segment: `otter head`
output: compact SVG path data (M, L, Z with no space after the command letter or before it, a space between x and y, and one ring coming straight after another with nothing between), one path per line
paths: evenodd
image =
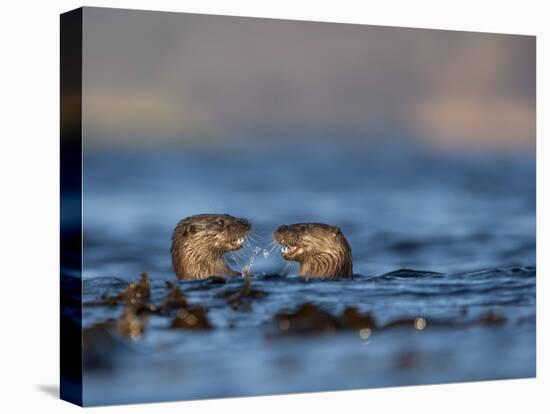
M279 226L274 235L278 243L282 245L282 255L286 260L299 262L300 266L299 274L304 276L325 277L350 277L352 273L352 258L350 245L338 227L320 223L297 223L297 224Z
M172 263L179 279L198 279L216 275L234 275L238 273L230 269L223 258L224 253L241 249L251 228L247 220L224 214L203 214L188 217L179 222L173 233L172 240Z

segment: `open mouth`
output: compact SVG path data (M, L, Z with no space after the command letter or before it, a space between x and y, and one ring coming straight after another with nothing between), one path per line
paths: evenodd
M281 249L282 254L285 255L290 255L294 254L297 250L299 248L296 246L288 245L284 245Z
M244 237L238 237L240 238L235 238L230 240L230 243L234 246L238 247L242 247L245 241Z

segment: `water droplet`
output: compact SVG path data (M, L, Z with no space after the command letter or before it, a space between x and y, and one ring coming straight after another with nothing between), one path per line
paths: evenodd
M415 329L420 330L422 330L426 328L427 323L425 319L420 317L415 319L414 324Z
M371 333L371 330L368 328L364 328L359 330L359 335L361 339L366 340L368 339Z

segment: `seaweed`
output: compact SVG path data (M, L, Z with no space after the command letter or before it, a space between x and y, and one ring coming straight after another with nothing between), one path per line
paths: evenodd
M125 304L139 307L140 306L144 305L146 300L150 297L150 287L149 278L147 273L143 272L141 275L141 279L137 282L131 282L125 290L115 298L121 301L125 303Z
M341 322L329 313L321 309L313 303L306 302L299 307L295 312L282 312L275 315L274 318L281 334L306 334L328 332L333 332L342 328Z
M503 324L506 320L506 318L501 314L495 311L487 311L487 312L481 315L478 320L481 325L488 326L495 325L499 325Z
M246 305L246 309L250 311L250 305L252 300L260 298L267 296L267 292L253 288L252 287L251 278L245 276L243 285L237 289L227 289L222 292L217 294L216 297L221 298L227 298L227 303L235 310L240 309L243 304Z
M143 335L145 330L146 318L136 307L132 306L126 306L121 316L117 322L117 328L119 333L128 338L134 340L140 339Z
M461 319L414 318L408 317L399 318L383 324L378 323L370 312L363 313L356 306L348 306L339 314L333 314L310 302L304 302L293 311L284 310L272 315L277 335L301 335L350 331L357 331L362 339L367 339L374 331L378 332L394 329L413 329L417 331L435 327L455 329L476 326L499 326L506 322L505 316L494 310L487 311L476 318L466 318L469 310L465 307L460 310ZM125 305L123 311L118 319L104 322L88 329L93 329L86 332L88 336L101 329L116 333L123 337L138 341L145 333L147 315L152 314L169 318L170 329L195 330L207 330L214 329L207 316L207 308L200 304L190 305L186 296L177 284L166 282L167 293L159 304L149 302L150 296L150 284L148 275L142 272L140 280L129 283L127 287L117 295L103 298L101 302L89 304L95 306ZM265 291L253 287L251 277L245 277L242 284L236 288L227 288L215 294L216 298L224 299L233 310L250 310L253 302L268 295ZM226 283L225 278L210 278L208 284L216 284Z
M347 307L343 312L340 318L341 321L344 326L350 329L375 329L377 326L373 317L370 313L363 314L359 312L356 307Z
M174 318L173 318L170 326L174 329L201 330L210 330L212 327L207 317L205 308L199 305L195 305L197 306L182 307L178 309Z
M178 286L173 284L169 282L166 282L166 285L169 290L159 308L160 313L166 314L170 312L171 310L180 308L187 307L188 304L187 299L183 293Z
M121 304L146 308L150 305L145 302L150 296L150 285L148 273L142 272L139 281L131 282L129 284L122 292L114 296L103 295L100 301L83 303L83 306L115 306Z
M273 318L278 329L278 333L283 335L321 333L351 330L359 330L359 335L364 339L368 338L372 331L382 331L401 328L412 328L417 331L422 331L428 327L463 328L474 326L496 326L504 323L507 319L502 315L494 311L490 311L483 314L476 319L462 322L442 319L426 319L422 317L412 318L401 318L382 325L378 324L370 313L361 313L355 306L346 307L340 315L335 316L312 303L306 302L293 312L284 311L275 314Z

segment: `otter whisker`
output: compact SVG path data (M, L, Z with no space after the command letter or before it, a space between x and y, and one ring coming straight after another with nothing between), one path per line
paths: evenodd
M234 265L238 268L242 267L241 266L240 264L234 256L230 255L226 255L225 258L227 259Z
M281 276L287 277L290 272L290 262L286 262L286 263L282 271L280 272Z
M267 245L267 248L270 248L278 246L278 244L275 240L271 240Z
M276 243L274 243L269 250L269 254L272 254L277 248L278 250L279 245Z
M248 234L247 237L249 239L253 242L256 243L258 243L258 237L256 235L252 234Z
M267 245L271 245L274 241L271 234L260 234L256 233L255 232L254 237L256 237L259 239L258 241L262 246L267 247Z
M242 251L233 251L232 253L231 251L231 256L236 259L237 258L243 261L247 259Z
M246 268L248 262L248 258L243 256L244 255L232 255L232 259L234 263L237 268L242 270L242 269Z
M256 245L260 244L253 238L249 235L245 237L245 243L249 248L251 247L253 248L258 246Z
M255 246L256 247L261 245L264 243L262 243L255 237L251 235L248 235L247 238L248 240L252 241L252 242Z

